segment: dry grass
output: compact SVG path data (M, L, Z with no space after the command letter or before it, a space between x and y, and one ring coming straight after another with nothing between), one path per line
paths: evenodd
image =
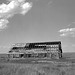
M18 64L16 63L0 63L0 75L75 75L75 64L73 63L59 63L55 62L57 63L53 63L45 64L47 63L43 64L39 63L40 64L29 64L21 63L23 64L19 63Z
M17 62L15 63L7 62L8 59L2 57L0 60L0 75L75 75L75 60L74 58L72 62L71 63L71 58L68 62L63 59L58 62L59 61L55 62L57 61L53 61L46 63L28 63L27 60L22 61L22 59L18 64ZM67 56L69 56L68 54Z

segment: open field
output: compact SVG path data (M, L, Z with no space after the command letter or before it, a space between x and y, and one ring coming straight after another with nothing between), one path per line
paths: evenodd
M44 63L45 64L40 63L34 64L35 63L31 64L33 63L29 64L31 63L25 63L27 64L23 63L0 63L0 75L75 75L75 64L73 63L67 63L69 62L65 63L54 63L50 62L52 63L46 63L48 64Z
M63 59L59 60L51 60L47 59L49 60L43 59L37 59L39 60L31 59L27 59L23 60L25 59L15 60L13 61L14 60L9 61L11 60L7 60L9 59L5 56L5 57L2 56L0 60L0 75L75 75L75 64L74 53L73 55L71 54L63 54ZM4 58L6 57L6 59ZM30 62L31 61L33 62ZM37 62L38 61L40 62Z
M63 53L63 57L70 58L75 58L75 52L65 52L67 53Z

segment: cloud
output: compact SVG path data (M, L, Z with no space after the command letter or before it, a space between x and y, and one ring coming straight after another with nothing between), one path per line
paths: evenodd
M8 23L9 23L8 20L4 19L1 19L0 22L0 30L5 29L6 28Z
M8 0L9 3L7 4L2 3L0 6L0 29L2 29L6 28L8 23L9 23L8 19L12 17L16 14L20 14L24 15L31 9L32 5L32 3L27 2L24 0Z
M67 29L62 29L58 31L61 33L60 36L68 36L75 37L75 28L65 28Z

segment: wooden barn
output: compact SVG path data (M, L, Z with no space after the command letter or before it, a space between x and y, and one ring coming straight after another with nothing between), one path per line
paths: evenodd
M13 46L9 52L9 57L16 58L47 58L58 59L62 58L62 54L61 41L58 41L54 42L44 42L30 43L24 43L26 44L22 43L18 43Z

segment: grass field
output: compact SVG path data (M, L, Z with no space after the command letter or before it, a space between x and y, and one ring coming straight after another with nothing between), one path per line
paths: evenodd
M63 57L66 58L67 58L70 60L68 61L65 59L65 62L63 58L62 60L51 60L47 62L46 63L46 59L45 61L43 59L42 62L43 60L44 62L45 63L41 62L40 64L40 62L36 63L38 62L30 63L29 59L27 63L27 59L23 61L23 60L16 61L15 59L15 62L10 61L12 62L8 61L7 62L7 58L5 61L5 57L4 59L2 55L2 58L0 60L0 75L75 75L75 64L74 60L75 62L74 57L74 53L73 55L71 54L72 55L68 54L63 54ZM72 60L68 58L70 58L74 58ZM42 61L40 59L39 61Z
M25 63L27 64L23 63L0 63L0 75L75 75L75 64L73 63L48 63L46 64L47 63L43 64L42 63L36 64L31 64Z

